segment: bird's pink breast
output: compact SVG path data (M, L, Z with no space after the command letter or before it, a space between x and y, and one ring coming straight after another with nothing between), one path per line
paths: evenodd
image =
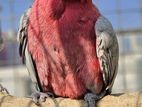
M96 56L96 43L95 39L94 27L95 21L98 16L93 15L91 14L95 14L91 8L87 7L83 10L83 6L78 5L67 7L62 16L59 20L54 20L49 16L45 12L44 7L37 7L36 2L31 12L30 21L28 29L28 43L29 49L36 63L39 79L44 91L53 91L56 95L66 97L77 98L83 95L87 91L87 87L91 86L93 84L97 81L101 81L99 67L98 60ZM86 8L91 10L85 11Z

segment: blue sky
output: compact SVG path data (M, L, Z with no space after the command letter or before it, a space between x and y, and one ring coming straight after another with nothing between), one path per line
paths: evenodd
M140 14L140 11L136 10L139 8L141 0L107 0L94 0L94 2L102 13L105 16L111 21L115 29L119 28L118 27L122 29L126 29L141 28L142 26L142 14ZM17 30L18 24L19 24L19 20L21 15L24 11L25 10L32 4L32 0L0 0L0 5L2 6L2 10L0 16L1 14L2 26L2 30L5 31L9 30L12 27ZM16 1L13 4L15 17L15 21L11 23L10 22L11 11L9 3L11 1ZM133 10L126 13L121 13L121 15L116 15L115 13L117 9L118 5L122 9L127 11L128 10L131 8L133 8ZM114 12L110 14L110 11ZM120 18L121 20L121 21L119 20ZM10 25L13 24L12 26Z

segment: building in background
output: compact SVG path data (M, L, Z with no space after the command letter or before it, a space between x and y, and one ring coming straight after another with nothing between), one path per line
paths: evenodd
M142 43L142 12L141 14L142 8L142 0L137 0L133 1L127 0L95 0L93 1L97 4L99 8L103 13L112 23L116 31L118 38L120 50L120 54L119 67L118 74L113 88L113 92L116 93L124 92L129 91L141 91L142 89L142 84L141 86L142 78L141 79L142 71L142 47L141 49ZM4 86L8 88L10 92L14 95L21 96L26 96L31 94L33 87L28 72L26 68L22 63L21 58L19 57L17 41L16 40L16 34L20 16L24 11L27 8L32 4L32 0L6 0L4 1L0 1L0 5L3 7L1 12L0 15L0 19L2 23L2 29L3 33L2 34L4 41L5 46L4 48L0 53L0 81Z
M118 31L117 32L119 44L120 53L119 68L118 73L114 86L113 91L114 93L118 92L133 91L141 91L142 89L142 84L141 86L142 78L142 47L142 29L132 29L122 30L122 29Z

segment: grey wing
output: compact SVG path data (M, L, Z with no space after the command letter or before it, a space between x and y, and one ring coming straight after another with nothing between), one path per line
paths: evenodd
M117 38L114 31L112 26L111 24L105 17L101 16L100 16L96 22L95 26L96 38L96 44L97 56L99 60L101 70L103 75L103 79L106 86L106 90L110 91L111 92L112 87L117 73L118 67L119 50L119 48Z
M17 37L19 44L19 53L22 58L23 63L26 64L28 70L32 81L34 83L36 90L40 90L39 86L36 72L36 68L34 62L30 53L28 50L27 45L27 33L28 35L27 30L28 25L30 10L31 12L31 8L30 8L21 16L19 28L18 32Z

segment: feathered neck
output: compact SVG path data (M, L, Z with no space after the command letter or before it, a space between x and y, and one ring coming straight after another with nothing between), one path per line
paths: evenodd
M49 8L47 9L49 14L50 14L50 17L54 18L52 19L57 19L61 16L65 9L65 6L63 0L48 0L47 7Z
M92 3L92 0L61 0L64 2L74 2L87 3Z
M49 9L47 10L50 10L51 14L52 17L56 19L60 18L66 7L66 4L75 3L73 2L78 2L87 4L91 4L92 6L92 0L48 0L48 5Z

